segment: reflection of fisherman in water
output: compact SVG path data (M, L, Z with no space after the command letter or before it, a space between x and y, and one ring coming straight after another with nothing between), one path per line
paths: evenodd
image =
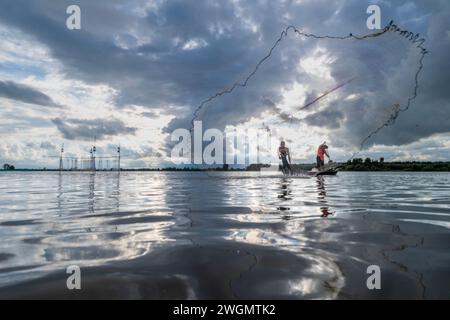
M282 166L281 168L283 173L286 174L292 174L291 163L291 157L289 148L287 148L285 143L286 142L282 141L278 150L278 155L280 160L281 158L282 162Z
M291 195L292 191L289 187L290 183L288 180L283 178L283 179L280 184L280 191L278 195L278 198L283 201L288 201L292 200L292 199ZM290 210L290 208L285 206L281 206L276 209L280 211L285 211Z
M324 218L328 217L329 215L333 215L334 213L330 211L329 210L328 201L327 203L326 197L327 195L325 185L325 181L323 176L319 176L317 177L318 195L318 201L320 205L321 205L320 210L322 214L321 217Z

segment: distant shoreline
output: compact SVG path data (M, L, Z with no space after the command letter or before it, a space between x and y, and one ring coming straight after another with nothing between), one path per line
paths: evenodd
M372 172L450 172L450 162L418 162L414 161L410 162L387 162L371 161L359 159L355 159L346 163L335 163L339 171ZM213 168L192 168L188 167L184 168L176 168L172 167L166 168L149 168L127 169L121 169L120 172L256 172L261 170L261 168L269 167L271 165L263 164L254 164L244 168L226 168L221 167ZM14 170L0 170L0 172L59 172L59 169L36 169L18 168ZM293 169L310 170L316 166L313 164L292 164ZM91 172L91 170L60 170L63 172ZM116 170L96 170L96 172L119 172Z

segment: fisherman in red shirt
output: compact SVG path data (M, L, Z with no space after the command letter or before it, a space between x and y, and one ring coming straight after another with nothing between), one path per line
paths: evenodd
M317 162L317 168L319 171L323 169L325 164L325 157L326 155L331 162L331 159L327 151L328 147L326 144L326 142L325 142L318 147L316 160Z

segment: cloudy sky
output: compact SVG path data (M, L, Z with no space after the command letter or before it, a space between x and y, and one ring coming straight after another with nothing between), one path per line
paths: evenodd
M109 0L1 0L0 8L0 163L14 163L18 167L57 167L58 160L50 157L58 154L62 142L68 155L85 157L96 136L99 156L114 155L117 145L122 145L125 167L150 167L170 165L170 133L177 128L190 128L193 112L203 100L245 78L272 47L284 28L293 25L305 32L321 35L362 35L374 32L366 28L368 4L380 5L383 26L393 20L400 26L425 38L428 51L419 80L418 96L408 111L401 113L394 125L386 128L368 142L360 157L384 157L388 160L450 160L450 11L449 0L413 1L382 1L282 0L232 1L144 0L113 1ZM268 129L276 140L283 139L287 141L297 162L314 162L314 150L320 142L327 140L334 159L344 161L357 151L362 140L389 118L395 104L405 105L413 93L420 52L413 44L392 33L362 41L352 40L320 40L302 37L290 32L244 88L240 88L207 104L198 115L206 128L241 128ZM81 7L82 30L66 29L66 8L73 3ZM352 79L352 81L304 110L297 110L327 91Z

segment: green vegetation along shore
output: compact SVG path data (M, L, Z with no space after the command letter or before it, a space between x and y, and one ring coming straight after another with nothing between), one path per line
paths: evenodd
M450 162L418 162L414 161L408 162L385 162L383 158L379 160L373 160L367 157L365 160L358 158L348 162L342 165L338 170L345 171L414 171L418 172L423 171L427 172L434 171L450 171Z

